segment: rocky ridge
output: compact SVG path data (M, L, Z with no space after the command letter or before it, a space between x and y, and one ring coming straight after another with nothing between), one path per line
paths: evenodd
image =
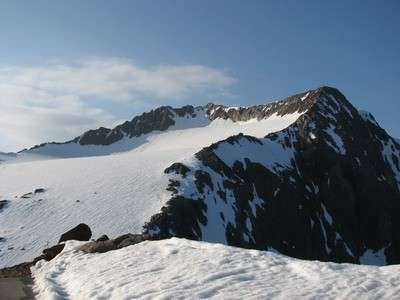
M291 97L287 99L266 104L247 107L230 108L225 106L209 103L205 106L195 107L189 105L178 108L173 108L169 106L165 106L146 112L139 116L134 117L131 121L127 121L119 125L112 129L101 127L95 130L90 130L75 138L64 143L58 143L54 142L37 145L28 150L34 150L45 146L49 144L67 144L74 143L82 146L91 145L97 145L108 146L124 139L129 139L136 138L154 131L166 131L175 125L177 118L195 119L200 114L205 115L210 122L217 119L230 120L234 122L245 122L254 119L261 120L269 117L275 114L279 116L296 112L303 112L315 101L315 97L305 97L302 102L297 101L299 96L305 96L305 93L300 95Z

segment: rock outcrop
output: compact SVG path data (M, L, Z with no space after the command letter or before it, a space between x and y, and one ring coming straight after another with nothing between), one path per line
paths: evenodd
M150 240L150 236L147 234L126 234L116 238L112 240L101 238L95 241L92 241L81 246L79 250L86 253L102 253L126 247L137 244L146 240Z

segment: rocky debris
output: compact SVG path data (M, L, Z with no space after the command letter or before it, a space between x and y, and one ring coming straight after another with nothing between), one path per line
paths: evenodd
M88 241L91 236L91 231L89 227L85 223L81 223L74 228L67 232L61 235L60 239L58 244L43 250L43 254L37 257L31 262L25 262L8 268L0 269L0 278L5 277L31 277L30 267L35 265L39 261L43 259L47 261L51 260L59 254L64 249L65 245L64 241L71 240Z
M89 226L83 223L81 223L74 228L63 234L61 236L58 242L59 243L69 240L87 241L91 238L92 234L92 233Z
M151 239L148 234L127 234L116 238L112 240L102 240L92 241L83 245L79 247L79 250L86 253L102 253L118 249L137 244L143 241Z
M207 230L207 223L225 232L226 243L234 246L264 250L273 249L287 255L304 259L339 262L360 263L360 259L367 250L384 252L387 264L400 264L400 145L381 128L371 116L367 118L359 113L337 89L324 87L273 104L267 109L260 110L248 108L230 109L209 104L207 110L212 118L228 118L244 121L255 117L259 119L275 113L280 114L306 111L298 120L284 130L270 134L263 139L238 135L205 148L194 156L205 166L185 173L186 177L172 174L175 186L188 187L186 194L184 188L177 190L161 211L145 224L145 230L154 238L168 238L174 236L202 241L202 232ZM286 160L253 161L245 156L229 165L217 153L219 145L224 144L233 154L237 143L251 144L259 148L258 153L269 151L269 144L283 153ZM220 221L209 210L220 208ZM227 220L226 213L235 216Z
M139 243L143 241L152 239L149 235L144 233L145 234L129 234L123 235L111 240L105 235L101 236L98 240L86 243L79 247L79 251L86 253L102 253L118 249ZM65 243L60 243L58 244L43 250L43 254L37 257L31 262L27 262L11 267L0 269L0 278L7 277L31 277L31 273L30 268L35 265L38 261L43 260L49 261L56 257L65 247ZM76 228L81 228L85 229L87 225L83 227L80 223ZM66 233L72 232L70 230Z
M25 199L31 198L35 196L36 194L43 193L46 191L44 188L38 188L33 191L35 192L29 192L21 196L20 198Z

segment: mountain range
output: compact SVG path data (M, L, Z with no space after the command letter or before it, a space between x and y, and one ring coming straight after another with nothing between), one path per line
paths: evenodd
M276 102L248 107L228 107L211 103L201 107L185 106L181 108L161 107L136 117L112 129L102 128L86 132L72 140L64 143L45 143L16 154L0 154L0 174L3 182L0 188L0 255L2 267L33 259L48 243L53 244L60 234L82 222L90 225L95 237L104 234L115 236L130 232L142 232L154 239L167 239L174 237L224 244L243 248L272 251L301 259L383 265L400 263L400 144L381 128L370 112L356 110L339 90L329 87L322 87Z

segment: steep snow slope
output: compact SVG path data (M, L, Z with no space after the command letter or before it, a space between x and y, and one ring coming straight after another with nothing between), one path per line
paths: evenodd
M49 144L34 151L29 151L11 159L0 162L0 200L7 200L7 204L0 211L0 267L11 266L38 256L46 245L50 246L56 243L61 234L82 222L87 223L92 229L94 239L105 233L111 237L130 232L140 232L143 225L153 214L157 213L170 197L170 193L165 190L168 185L168 178L162 171L173 162L183 160L187 157L214 142L240 132L260 137L272 131L280 130L295 121L300 114L295 113L281 117L273 116L262 121L234 122L227 120L216 120L204 125L205 116L198 115L198 120L181 118L171 130L143 135L138 138L127 139L108 146L92 145L82 146L74 143L62 144ZM94 157L79 157L91 154L106 154L131 150L123 154ZM61 159L49 159L50 156L75 156L79 158ZM34 193L38 188L46 191ZM26 193L33 193L22 198Z
M38 299L223 299L396 299L400 293L400 265L381 267L326 263L299 260L270 252L243 249L173 238L168 240L147 242L102 254L84 254L73 250L80 242L68 242L66 248L57 258L50 262L39 262L34 269L35 289L39 293Z

